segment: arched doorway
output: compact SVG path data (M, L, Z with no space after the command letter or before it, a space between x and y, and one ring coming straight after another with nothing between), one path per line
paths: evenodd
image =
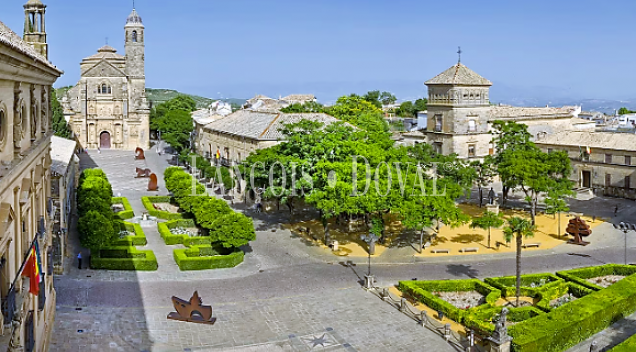
M111 146L111 137L109 132L108 132L105 131L100 134L100 149L109 149Z

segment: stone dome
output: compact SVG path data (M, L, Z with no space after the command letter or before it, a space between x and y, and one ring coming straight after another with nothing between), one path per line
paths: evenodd
M131 13L128 17L126 23L127 24L143 24L142 19L136 11L136 9L133 9Z

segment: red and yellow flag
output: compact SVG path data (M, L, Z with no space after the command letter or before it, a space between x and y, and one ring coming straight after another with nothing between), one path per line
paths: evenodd
M221 155L219 150L217 149L216 155L216 159L220 159Z
M22 276L29 277L30 285L29 292L34 295L39 295L39 285L42 280L41 263L41 259L40 259L37 241L36 240L29 250L29 254L22 272Z

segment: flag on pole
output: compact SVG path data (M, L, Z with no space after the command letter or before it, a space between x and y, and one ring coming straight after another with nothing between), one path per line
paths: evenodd
M39 247L37 241L34 241L34 244L30 248L27 260L22 272L22 276L29 277L30 285L29 292L34 295L38 295L39 293L40 282L42 281L42 272L41 259L39 253Z
M216 155L216 159L220 159L221 155L219 150L217 149Z
M586 151L589 156L591 153L591 149L588 145L586 148Z

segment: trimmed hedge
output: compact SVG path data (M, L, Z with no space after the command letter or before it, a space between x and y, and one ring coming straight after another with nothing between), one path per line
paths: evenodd
M142 197L141 199L143 204L149 215L156 217L160 219L168 220L172 220L183 219L184 217L182 213L174 213L155 209L153 205L155 203L168 203L171 201L171 197L167 196L157 196L153 197Z
M594 292L584 297L557 308L548 313L533 318L517 324L509 328L509 333L513 338L513 350L517 352L532 352L536 351L549 352L559 352L567 349L601 331L620 319L632 314L636 309L636 275L632 275L605 289Z
M183 234L184 235L173 234L170 230L177 227L196 227L194 220L190 219L183 219L179 220L173 220L157 224L158 230L166 245L171 245L182 244L186 246L199 245L211 245L211 238L208 236L199 236L193 237Z
M120 203L124 206L124 210L119 212L115 214L120 220L125 220L130 219L134 217L134 213L132 208L127 198L123 197L113 197L111 203L111 205L116 204L120 204Z
M617 345L609 351L612 352L631 352L636 351L636 335L632 335L631 337L621 343Z
M593 290L600 290L604 288L589 282L585 279L595 278L596 277L612 275L629 276L636 273L636 266L615 264L605 264L607 265L596 266L557 272L556 275L570 281Z
M91 254L90 265L91 269L122 270L129 270L150 271L157 270L158 267L157 260L154 254L151 250L138 250L134 247L118 246L113 246L100 249Z
M134 236L126 236L125 238L117 240L113 243L113 246L144 246L147 244L147 240L145 234L141 228L140 224L135 224L123 221L116 221L115 224L119 226L120 231L129 231L134 233Z
M209 269L230 268L234 267L243 262L244 258L244 252L238 248L226 255L210 255L218 252L210 245L203 245L199 246L195 245L185 249L177 249L173 250L173 256L180 270L202 270Z

